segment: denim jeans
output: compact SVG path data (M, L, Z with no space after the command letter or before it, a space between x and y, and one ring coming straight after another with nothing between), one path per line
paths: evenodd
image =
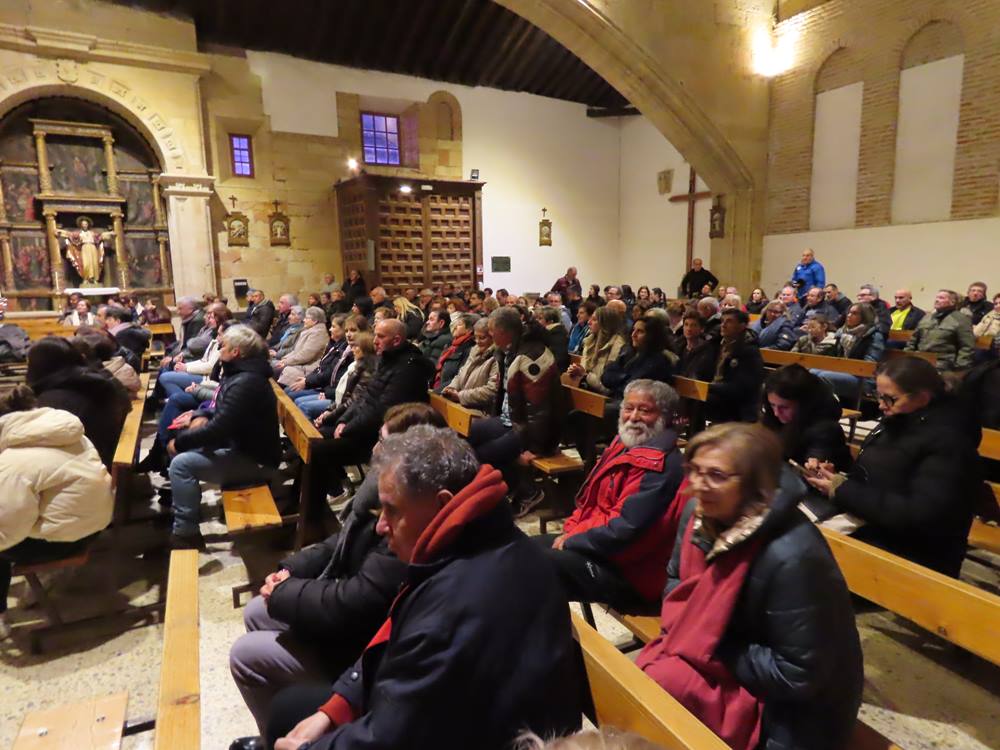
M296 402L303 399L311 399L322 394L322 391L317 389L305 389L298 391L291 391L287 386L285 389L286 394L291 398L293 402Z
M200 375L193 375L186 372L169 371L161 374L158 379L158 383L162 386L164 392L167 398L177 393L183 393L185 388L189 385L199 383L205 378Z
M179 414L198 408L199 402L194 395L183 391L168 398L159 419L157 430L157 435L161 445L165 447L170 440L169 427Z
M327 399L320 394L311 398L303 398L295 400L295 404L305 415L311 419L315 419L332 407L333 402Z
M275 475L275 470L262 466L251 458L232 449L218 449L198 449L184 452L175 456L169 465L169 476L171 484L174 516L173 533L184 536L194 536L199 532L201 493L201 480L223 486L259 482L269 482Z
M844 408L854 408L857 404L861 393L862 379L848 373L814 369L810 371L829 384Z

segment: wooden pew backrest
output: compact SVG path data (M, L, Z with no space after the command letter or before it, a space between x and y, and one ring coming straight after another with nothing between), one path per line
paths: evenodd
M798 364L808 369L819 369L846 373L860 377L873 377L876 369L876 364L868 361L792 352L787 352L771 349L760 349L764 363L781 367L792 364Z
M992 429L983 429L981 442L979 448L979 453L981 457L1000 461L1000 430Z
M955 579L946 576L834 531L820 527L852 592L877 604L913 622L927 630L1000 666L1000 641L997 637L996 623L1000 621L1000 597Z
M200 746L200 700L198 558L198 550L176 550L171 553L169 567L160 682L154 744L154 750L198 750Z
M566 382L562 383L569 397L572 409L576 410L599 419L604 419L605 407L608 400L607 396L571 385Z
M708 398L709 388L709 383L705 381L701 381L679 376L675 376L673 380L673 386L679 395L684 398L705 402Z
M726 750L727 745L700 721L579 616L574 613L572 618L575 637L580 645L598 723L633 732L669 750Z
M467 437L470 431L472 419L476 416L474 412L434 392L429 392L430 405L443 417L450 428L463 437Z
M323 439L322 435L309 418L299 409L276 381L271 380L271 385L276 397L279 421L286 435L299 456L304 463L308 464L311 458L312 443Z

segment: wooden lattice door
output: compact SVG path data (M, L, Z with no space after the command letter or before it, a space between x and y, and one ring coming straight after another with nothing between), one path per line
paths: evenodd
M363 175L337 184L341 244L345 273L355 269L363 272L371 287L379 283L393 296L408 288L435 287L445 282L469 288L481 278L482 251L481 228L481 183L437 180L418 182L419 189L408 193L400 190L401 179L372 175Z

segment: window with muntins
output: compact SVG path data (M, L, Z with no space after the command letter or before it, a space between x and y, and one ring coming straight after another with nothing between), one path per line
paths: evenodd
M249 135L230 134L229 138L231 149L231 165L234 176L249 177L254 177L254 172L251 139Z
M365 163L371 164L400 165L400 159L399 118L395 116L367 112L363 112L361 116L362 132L362 144Z

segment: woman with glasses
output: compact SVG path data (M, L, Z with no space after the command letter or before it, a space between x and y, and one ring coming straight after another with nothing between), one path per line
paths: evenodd
M879 368L876 379L877 395L883 418L865 440L853 468L846 474L837 474L830 464L810 462L808 482L832 500L836 507L866 521L852 536L951 577L958 577L966 550L966 542L979 493L984 492L977 452L981 434L955 399L946 394L944 381L931 363L916 357L905 357L888 361Z
M835 344L830 356L873 362L879 362L885 349L885 339L878 327L877 315L873 307L866 303L856 303L849 306L844 325L834 334ZM874 391L875 383L871 378L863 378L848 373L813 369L814 373L830 384L842 404L856 405L862 392L870 394Z
M643 649L636 664L735 750L799 748L834 750L847 747L861 700L863 677L862 654L848 590L821 532L796 509L807 488L790 472L782 473L782 450L776 435L758 425L724 423L697 434L687 446L687 502L667 572L668 580L661 610L661 634Z

